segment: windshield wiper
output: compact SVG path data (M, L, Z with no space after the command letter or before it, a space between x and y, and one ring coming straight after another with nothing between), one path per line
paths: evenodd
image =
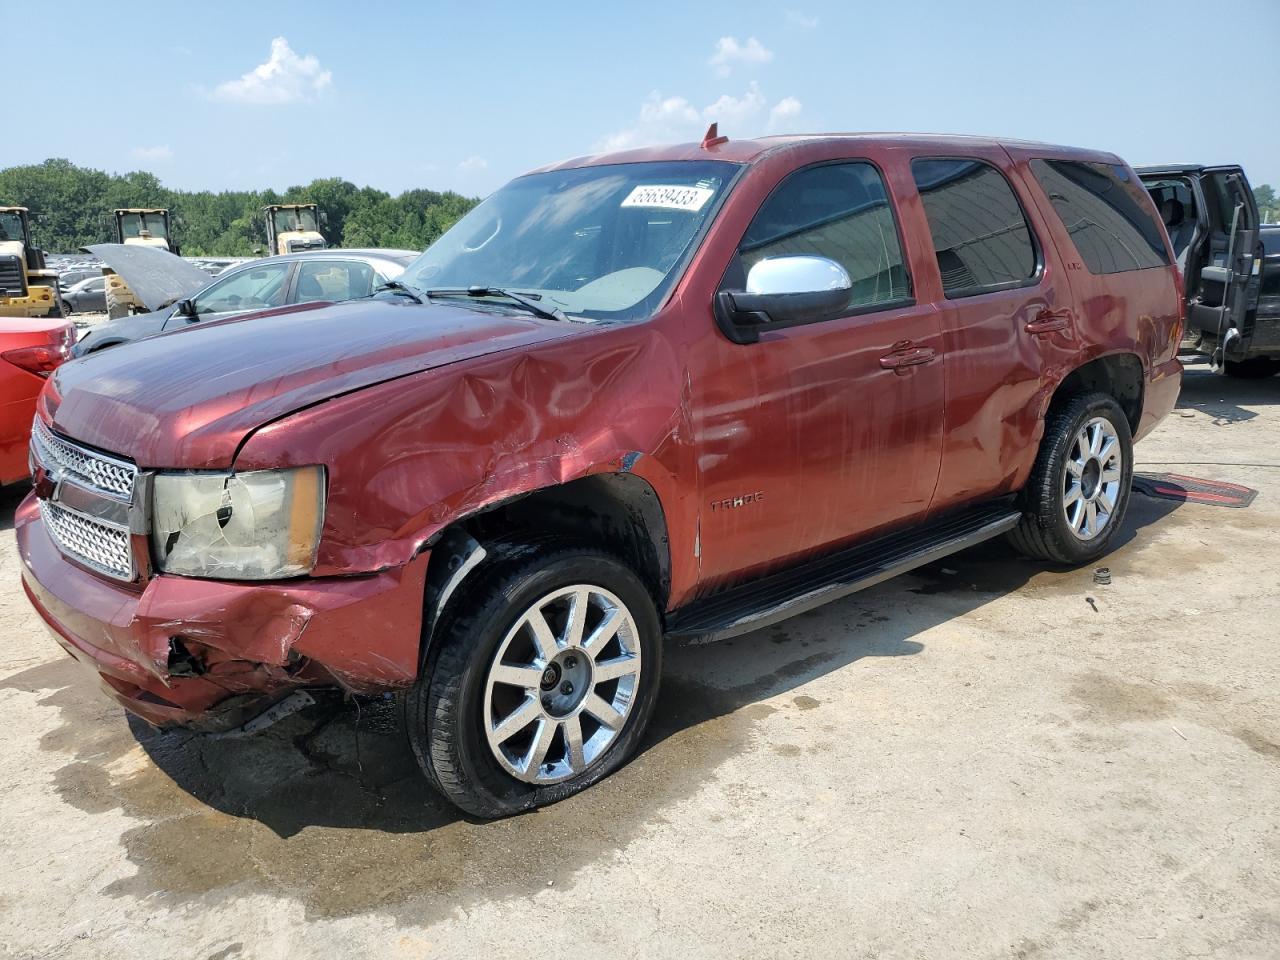
M568 316L559 308L543 306L536 301L542 299L540 294L521 294L495 287L479 286L471 286L466 288L448 289L433 289L425 291L427 298L470 297L474 298L497 297L509 300L523 307L530 312L542 318L566 322L571 322Z
M392 280L380 285L375 289L375 293L387 290L395 291L411 299L420 304L424 302L421 291L399 280Z

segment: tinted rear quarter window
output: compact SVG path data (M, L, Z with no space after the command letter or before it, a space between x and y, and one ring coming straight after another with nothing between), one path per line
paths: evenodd
M825 257L842 265L853 281L848 310L902 302L911 295L910 279L905 269L896 224L880 172L871 164L857 160L805 168L790 175L765 201L745 233L739 249L743 277L755 263L769 256L810 255Z
M1150 208L1151 202L1144 186L1122 166L1100 163L1038 159L1030 161L1032 170L1070 236L1088 270L1096 276L1166 266L1169 262L1160 229Z
M1038 270L1038 259L1030 228L1012 187L997 169L986 162L967 158L920 158L912 161L912 172L928 221L945 294L952 298L1020 286L1033 282Z

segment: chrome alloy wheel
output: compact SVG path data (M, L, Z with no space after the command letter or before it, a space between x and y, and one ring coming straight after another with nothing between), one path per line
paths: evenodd
M596 586L578 584L553 591L530 605L503 639L491 663L485 683L483 725L489 748L505 770L520 781L540 785L559 782L580 774L605 754L623 729L638 692L642 665L639 632L630 611L613 593Z
M1075 536L1084 541L1092 540L1105 530L1115 511L1120 498L1123 467L1121 445L1114 427L1107 419L1098 417L1090 420L1078 431L1068 452L1062 496L1062 506L1067 523Z

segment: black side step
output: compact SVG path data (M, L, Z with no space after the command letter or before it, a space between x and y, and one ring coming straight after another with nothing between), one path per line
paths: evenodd
M1016 526L1021 516L1008 500L954 512L921 527L888 534L694 601L674 612L668 621L667 637L681 641L724 639L759 629L877 584L885 580L1001 534Z

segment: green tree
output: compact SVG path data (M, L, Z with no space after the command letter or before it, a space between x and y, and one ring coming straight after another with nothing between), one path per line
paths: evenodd
M1280 222L1280 198L1277 198L1275 190L1269 184L1263 184L1253 189L1255 199L1264 223L1270 223Z
M39 164L0 169L0 205L18 205L30 208L35 243L50 252L72 252L87 244L115 241L112 209L124 207L163 207L170 210L173 232L185 256L250 256L267 250L264 205L282 202L317 202L323 215L323 232L331 244L422 249L479 201L455 193L416 189L395 197L371 187L360 187L337 176L290 187L283 195L269 189L258 191L180 191L167 189L153 174L141 170L117 175L77 166L64 159L51 159Z

